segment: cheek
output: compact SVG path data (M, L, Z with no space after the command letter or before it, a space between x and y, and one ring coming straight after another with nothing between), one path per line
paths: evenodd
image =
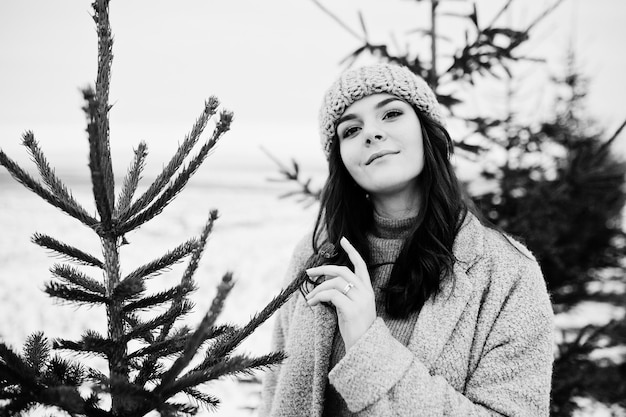
M359 161L359 156L358 149L350 142L342 142L340 145L340 153L341 159L350 174L354 177L354 170L358 167Z

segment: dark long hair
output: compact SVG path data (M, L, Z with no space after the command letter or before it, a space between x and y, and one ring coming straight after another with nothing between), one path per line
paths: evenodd
M412 231L406 240L392 269L390 279L383 292L386 312L393 318L403 318L420 310L428 298L438 293L443 279L450 276L455 259L452 250L454 240L468 211L468 205L450 162L450 157L453 149L451 139L445 128L426 115L414 108L421 124L424 147L424 167L418 179L422 192L422 206ZM371 230L373 221L373 207L365 192L351 177L341 159L339 149L339 141L335 135L331 145L329 157L329 174L321 196L321 203L313 236L313 246L316 252L323 245L331 244L338 248L341 237L345 236L359 252L367 264L371 266L367 237L367 231ZM347 255L341 251L337 251L331 263L349 265Z

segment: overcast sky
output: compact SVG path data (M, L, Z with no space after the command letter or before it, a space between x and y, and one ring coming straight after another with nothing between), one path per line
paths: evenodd
M208 95L215 94L235 115L234 125L213 157L216 164L272 166L260 149L261 144L278 156L324 163L318 144L317 111L323 92L343 67L339 62L360 44L359 40L331 19L311 0L195 0L177 1L151 0L111 1L110 17L115 40L110 100L114 106L111 112L111 140L116 164L125 167L138 141L146 140L152 155L149 163L158 167L190 128ZM96 37L89 0L1 0L0 9L0 146L17 160L27 160L18 144L23 130L31 129L53 162L63 166L82 162L87 150L79 89L96 79ZM569 43L573 42L582 70L590 79L589 110L608 131L614 131L626 116L626 57L623 46L626 35L626 2L622 0L568 0L549 18L537 27L526 52L547 59L547 63L519 76L520 113L537 117L550 112L551 102L547 93L548 77L562 68ZM392 33L400 44L415 43L419 36L406 34L411 28L427 26L426 2L403 0L327 0L323 3L360 34L360 27L356 12L361 8L372 43L388 42ZM524 28L551 1L517 0L518 7L502 19L502 23ZM469 102L491 112L504 112L502 91L486 90ZM504 0L478 0L479 24L487 24ZM462 36L463 22L451 18L441 18L438 24L453 36ZM461 12L469 11L470 2L450 0L441 7ZM618 146L626 147L623 133ZM441 49L453 51L442 42Z

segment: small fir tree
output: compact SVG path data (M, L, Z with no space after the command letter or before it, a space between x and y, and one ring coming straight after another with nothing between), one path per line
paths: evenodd
M73 416L142 416L154 410L165 416L194 415L201 405L212 410L218 405L219 399L202 391L199 386L223 376L245 374L281 361L285 357L281 351L254 358L233 352L247 336L278 309L299 286L304 276L296 279L243 327L215 324L233 284L232 273L223 276L209 310L195 330L178 322L193 308L188 296L197 288L193 277L217 215L213 210L199 237L190 239L158 258L123 276L120 271L120 245L127 243L124 236L157 216L180 192L230 126L233 114L225 110L218 112L218 101L214 96L207 100L200 116L170 161L142 195L135 197L147 154L146 143L139 143L119 195L116 199L109 141L109 84L112 59L112 38L109 20L109 0L97 0L93 4L98 40L98 71L95 89L88 88L83 91L89 146L89 167L97 215L93 215L83 208L51 167L31 131L23 134L23 142L38 168L42 183L34 178L0 150L0 162L17 181L52 205L81 222L99 236L103 255L102 259L48 235L35 233L33 242L67 259L70 263L56 264L50 269L55 279L46 284L45 291L54 298L73 304L105 307L108 326L106 335L90 329L79 340L49 339L40 331L29 336L21 354L0 341L0 416L18 416L38 405L53 407ZM190 259L178 285L166 290L150 294L146 290L146 281L186 258ZM210 119L216 118L215 129L195 156L189 157ZM101 372L82 359L86 356L103 357L109 368ZM104 280L95 279L80 269L80 265L94 267L101 271ZM74 360L52 353L57 350L79 353Z

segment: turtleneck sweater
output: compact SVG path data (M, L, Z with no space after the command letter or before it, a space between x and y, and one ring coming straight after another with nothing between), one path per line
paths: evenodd
M388 283L394 263L398 256L406 239L409 235L417 219L417 216L403 219L389 219L374 213L373 229L367 234L370 252L370 263L368 267L374 291L377 316L382 318L393 337L406 346L417 322L418 313L412 313L407 319L394 319L388 316L385 310L384 301L382 290ZM326 389L324 409L324 417L338 417L353 416L356 414L350 412L345 402L332 385L328 384ZM330 358L329 371L345 356L345 347L341 335L337 329L334 337L332 351Z

